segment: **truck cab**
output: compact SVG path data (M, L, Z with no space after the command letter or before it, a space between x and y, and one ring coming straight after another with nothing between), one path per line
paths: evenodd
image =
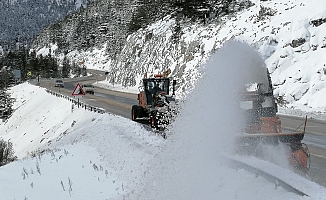
M174 96L176 82L177 81L173 80L173 91L172 95L169 95L170 85L170 79L160 74L155 74L153 78L143 78L143 90L138 95L139 105L133 105L131 115L133 121L140 119L145 119L143 118L149 119L152 128L157 128L162 127L162 124L167 125L169 122L169 117L171 114L170 102L175 101Z

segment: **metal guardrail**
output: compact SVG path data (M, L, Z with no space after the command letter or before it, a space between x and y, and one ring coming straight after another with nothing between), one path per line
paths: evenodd
M46 93L47 91L48 93L57 97L63 98L71 102L75 105L79 106L85 109L86 110L93 111L91 112L96 112L102 114L107 113L107 111L105 109L97 107L92 106L87 104L83 102L78 101L75 99L64 95L60 93L55 92L48 89L46 89Z
M283 187L284 189L288 191L296 194L300 196L305 196L309 197L309 195L308 195L302 191L301 191L285 181L284 181L279 178L272 175L265 171L259 169L246 163L226 157L226 159L228 159L230 163L231 167L237 168L241 168L251 173L257 175L255 176L260 176L273 183L274 183L276 188L279 186Z

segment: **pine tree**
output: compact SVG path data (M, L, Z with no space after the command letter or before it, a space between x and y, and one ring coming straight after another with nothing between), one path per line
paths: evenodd
M66 56L65 56L63 60L62 67L62 78L68 78L70 74L71 68L69 62L69 61Z
M2 89L1 91L0 89L0 118L5 119L6 119L11 116L11 115L13 111L12 107L13 105L13 99L9 97L11 96L6 92L6 89Z
M5 90L11 86L13 85L14 81L14 76L12 70L12 68L7 66L3 67L0 71L0 90Z
M13 83L13 75L10 67L3 67L0 72L0 118L5 119L9 117L12 113L13 109L12 110L13 100L10 96L6 91L8 87L10 87Z

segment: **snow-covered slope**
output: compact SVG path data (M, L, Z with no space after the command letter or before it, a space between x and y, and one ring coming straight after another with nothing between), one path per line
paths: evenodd
M326 61L323 55L326 53L326 20L326 2L316 0L310 1L300 0L298 1L270 1L260 2L260 6L253 7L248 11L236 17L236 21L231 20L226 25L227 29L232 30L232 34L240 34L236 37L246 41L256 47L266 60L267 67L272 74L272 78L275 88L274 95L281 96L290 103L287 107L299 108L307 111L310 108L320 109L325 112L326 102L322 100L325 96L326 65ZM258 21L256 14L262 11L263 7L269 12L274 13L274 16L266 17L266 19ZM317 24L318 19L322 24Z
M178 79L178 95L182 96L193 88L194 83L202 75L198 69L210 56L228 40L233 39L245 41L257 49L262 55L271 74L275 89L275 95L280 97L289 109L300 109L304 111L313 111L326 112L325 93L326 61L324 56L326 49L326 3L322 0L290 0L285 2L281 0L265 1L253 0L254 6L238 13L234 16L228 16L223 19L211 24L201 25L185 22L181 24L181 34L177 44L172 43L173 39L173 31L175 27L175 20L168 17L149 26L128 37L127 42L117 60L108 59L105 54L105 44L102 49L95 49L91 52L71 52L70 57L79 60L83 58L87 67L101 69L110 72L107 81L100 83L116 89L137 92L141 79L146 71L149 74L163 71L170 68L172 72L171 77Z
M164 143L164 139L146 130L140 125L125 118L109 114L101 114L88 111L76 107L71 113L71 102L48 94L44 89L25 83L11 88L12 96L18 99L15 104L16 110L11 118L6 123L0 122L0 137L13 143L16 154L20 160L0 168L1 179L0 184L1 198L6 199L96 199L114 199L137 188L137 183L146 173L149 166L145 164L154 157ZM15 188L19 188L19 192L14 192Z

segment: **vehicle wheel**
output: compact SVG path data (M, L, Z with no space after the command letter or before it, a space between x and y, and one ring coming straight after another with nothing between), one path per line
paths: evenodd
M143 118L148 116L148 115L143 108L144 107L138 106L137 107L137 117L139 118Z
M132 108L131 113L131 117L132 121L136 121L136 120L138 116L138 106L137 105L133 105Z
M152 128L157 128L158 126L157 113L158 112L154 111L152 113L151 111L150 120L150 124Z

